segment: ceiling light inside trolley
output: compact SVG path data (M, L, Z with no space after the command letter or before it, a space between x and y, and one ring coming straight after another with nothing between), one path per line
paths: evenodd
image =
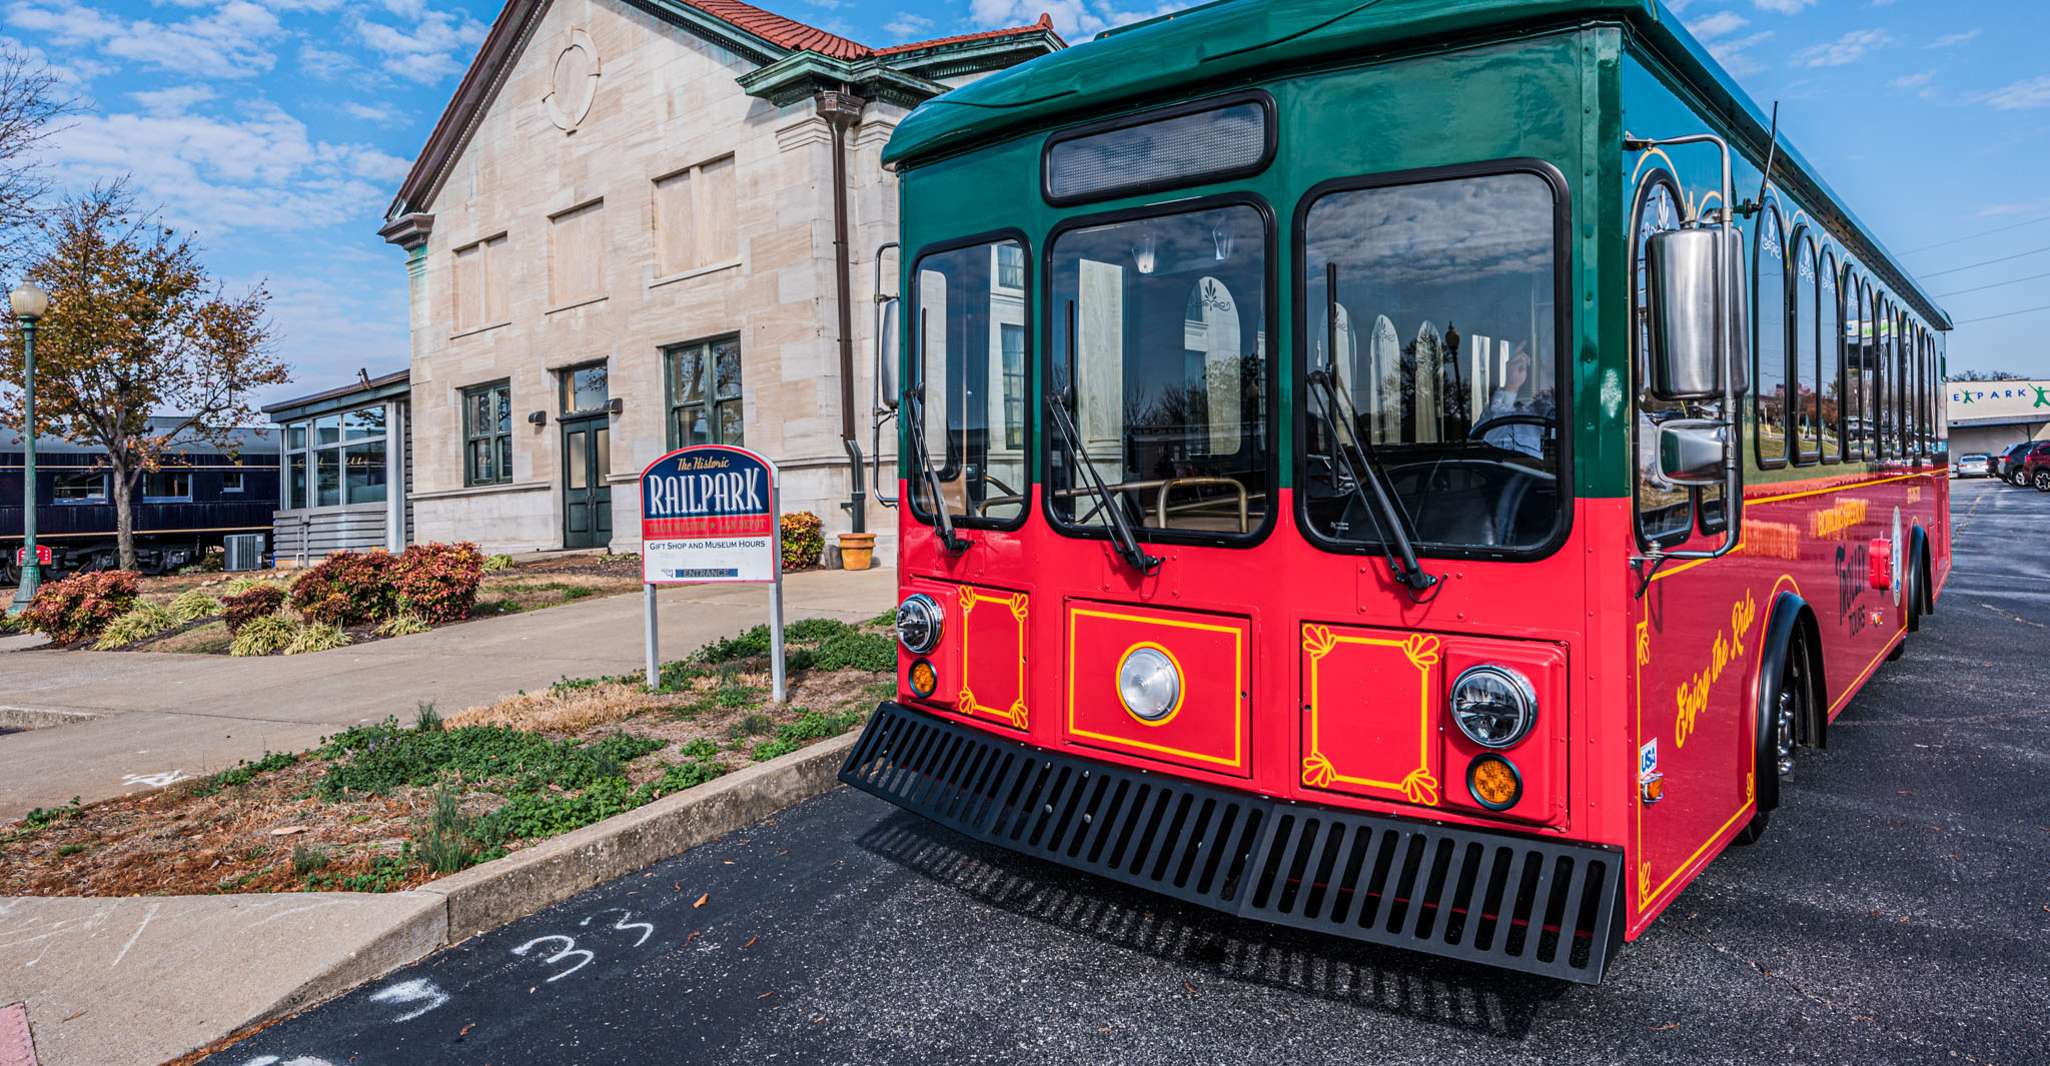
M1538 701L1529 680L1515 670L1495 665L1482 665L1470 668L1460 674L1451 691L1450 710L1455 723L1463 734L1475 743L1488 748L1501 749L1511 747L1525 738L1534 726Z
M939 604L929 595L918 593L906 598L896 611L895 628L899 640L908 651L915 655L930 654L939 644L943 636L944 614Z

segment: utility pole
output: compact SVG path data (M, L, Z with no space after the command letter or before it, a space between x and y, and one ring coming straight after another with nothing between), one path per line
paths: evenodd
M24 420L22 434L24 442L24 502L23 521L24 541L19 583L7 613L17 616L29 606L40 583L40 571L37 540L37 492L34 341L37 323L48 309L48 295L38 287L26 283L9 293L11 310L22 326L24 349Z

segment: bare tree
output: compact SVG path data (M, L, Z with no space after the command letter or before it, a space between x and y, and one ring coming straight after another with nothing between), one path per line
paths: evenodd
M1947 380L1959 382L1986 382L2027 380L2026 375L2004 370L1983 371L1977 370L1965 370L1951 374Z
M38 204L48 188L35 150L54 130L54 122L69 110L72 101L61 93L57 76L30 55L8 45L0 43L0 276L11 276L29 255L33 242L32 224Z
M262 285L232 297L206 271L191 240L136 209L122 185L100 186L66 202L45 221L49 243L30 263L26 276L51 293L50 310L37 326L38 428L106 451L111 468L121 566L135 567L133 502L142 473L155 469L173 443L197 439L228 447L232 430L254 418L253 391L288 379L287 367L270 352L269 294ZM0 342L0 383L20 380L23 357L19 331L10 320ZM0 422L20 427L23 399L17 389L0 393ZM175 412L175 417L152 422L151 415Z

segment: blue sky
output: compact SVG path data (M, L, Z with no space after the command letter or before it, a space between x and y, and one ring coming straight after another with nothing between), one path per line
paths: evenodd
M129 174L136 193L174 223L199 231L213 269L233 285L269 280L282 355L295 367L295 383L270 397L336 385L364 366L374 373L405 364L407 329L402 255L374 234L386 205L500 7L487 0L0 0L0 37L43 55L69 82L84 109L53 145L53 176L66 188ZM2050 378L2050 310L1989 317L2050 304L2050 64L2036 0L1687 0L1673 5L1760 102L1780 101L1783 128L1876 233L1922 277L1961 324L1950 343L1952 368L2005 369ZM1068 39L1184 5L1110 0L766 0L768 8L874 45L1032 21L1045 9Z

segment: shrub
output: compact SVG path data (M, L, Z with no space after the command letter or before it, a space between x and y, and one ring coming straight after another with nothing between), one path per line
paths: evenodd
M434 703L430 701L420 701L417 706L414 731L425 732L441 731L444 727L444 721L438 712Z
M514 565L511 555L501 553L489 556L484 560L483 569L487 571L497 571L509 569Z
M351 643L351 638L338 626L328 623L314 623L299 626L291 641L283 648L283 654L292 655L324 651L346 646Z
M387 638L418 634L429 631L433 628L431 624L414 614L402 612L379 624L375 631L378 636Z
M810 512L796 512L783 515L780 520L781 538L781 559L784 571L799 570L819 565L824 548L821 518Z
M271 614L246 622L236 634L231 645L230 654L236 656L262 656L281 653L295 641L302 627L299 622L283 614Z
M133 571L115 570L79 574L41 586L24 614L30 626L49 636L52 642L61 645L77 644L97 638L106 627L133 607L139 594L138 575Z
M435 543L410 545L397 560L390 577L395 607L433 625L466 619L473 608L485 566L484 558L474 543L461 542L454 544Z
M787 625L785 631L787 639L794 641L811 642L823 641L840 634L851 631L855 628L847 623L834 619L817 617L800 619Z
M288 593L283 587L273 583L258 582L247 586L242 590L225 595L221 601L226 624L230 633L238 635L247 624L258 619L273 615L284 605Z
M317 843L295 845L291 860L293 875L303 877L328 866L332 860L330 852L323 846Z
M257 587L275 587L283 591L289 583L281 579L275 579L268 577L251 575L231 579L224 585L220 594L223 599L241 594Z
M855 631L843 633L830 638L819 645L815 653L813 665L818 669L829 670L849 667L872 672L893 672L897 661L895 642L879 634Z
M178 623L185 624L222 613L223 607L222 601L204 590L195 588L181 594L169 602L168 609Z
M397 611L397 600L391 578L396 558L381 549L365 552L338 552L305 571L292 585L291 603L307 621L341 626L370 624L388 618Z
M135 606L106 625L94 645L95 649L106 650L126 646L176 627L180 621L172 611L161 605L147 601L138 601Z

